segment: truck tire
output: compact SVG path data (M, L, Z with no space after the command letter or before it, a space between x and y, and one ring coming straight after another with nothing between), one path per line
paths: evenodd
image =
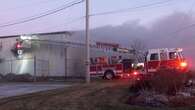
M108 80L112 80L114 77L115 76L113 71L109 70L110 71L106 71L104 75L104 78Z

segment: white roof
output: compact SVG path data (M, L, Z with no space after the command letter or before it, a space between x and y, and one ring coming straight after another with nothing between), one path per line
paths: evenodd
M149 49L148 52L151 53L157 53L162 51L167 52L182 52L184 50L181 48L160 48L156 49Z

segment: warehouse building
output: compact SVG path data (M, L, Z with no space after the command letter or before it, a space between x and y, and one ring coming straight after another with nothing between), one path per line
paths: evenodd
M72 40L72 36L74 36L74 32L66 32L64 31L62 32L42 33L38 34L24 35L2 36L0 42L0 72L3 76L9 73L20 74L30 74L37 77L84 77L85 71L85 46L83 41L78 42ZM108 56L121 56L134 59L132 54L130 52L114 51L114 48L122 49L119 44L113 44L107 43L95 42L90 44L90 51L91 57Z

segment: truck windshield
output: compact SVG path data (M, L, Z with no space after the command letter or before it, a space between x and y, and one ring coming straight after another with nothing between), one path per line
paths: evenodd
M182 52L170 52L169 54L169 58L172 60L173 59L182 59L183 57Z
M172 61L172 59L177 59L179 57L177 53L178 52L171 52L169 53L169 57Z

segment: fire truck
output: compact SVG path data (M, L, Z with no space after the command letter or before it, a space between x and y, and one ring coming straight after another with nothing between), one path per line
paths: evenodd
M173 69L182 72L187 72L188 70L188 64L186 60L183 55L183 49L179 48L164 48L160 49L151 49L146 53L145 62L143 63L138 63L137 65L141 66L142 67L137 67L135 63L134 64L135 61L131 59L122 59L120 55L118 59L115 55L115 57L108 58L110 57L99 57L91 59L90 72L91 76L101 76L106 79L111 79L117 76L125 78L134 78L138 77L139 79L140 74L143 75L150 75L154 73L156 73L161 69Z
M102 57L91 58L90 73L91 76L100 76L104 78L104 79L108 79L109 80L114 78L115 77L131 77L132 74L137 74L135 70L134 72L133 66L132 68L133 60L131 59L124 59L120 56L118 56L104 57L106 56Z
M161 81L166 81L165 78L166 76L170 81L175 75L175 79L176 78L180 77L182 79L179 79L184 86L188 86L188 87L193 85L193 83L188 76L190 74L182 74L188 72L188 64L182 52L183 52L183 49L179 48L163 48L161 49L149 49L145 55L145 62L138 65L142 67L143 68L140 68L136 67L140 70L137 75L133 77L133 82L130 87L130 90L137 92L144 89L151 89L154 82L152 81L157 81L157 80ZM171 94L176 94L176 88L175 90L176 84L172 84L174 85L168 85L170 90ZM167 83L163 82L162 83L166 84ZM162 82L157 82L157 83L161 83ZM170 78L170 79L168 78L169 76ZM169 75L170 73L170 77Z
M150 79L153 75L158 74L158 72L164 69L169 70L174 70L181 73L186 73L188 70L188 64L184 56L183 55L183 49L181 48L164 48L160 49L151 49L147 51L145 58L145 61L146 62L138 64L142 67L136 66L137 69L136 70L138 74L134 77L136 80L145 79Z
M179 48L165 48L161 49L152 49L148 50L145 60L144 66L146 73L154 73L158 72L158 70L163 68L170 69L174 69L182 72L186 72L188 69L188 65L186 60L183 55L183 49Z

